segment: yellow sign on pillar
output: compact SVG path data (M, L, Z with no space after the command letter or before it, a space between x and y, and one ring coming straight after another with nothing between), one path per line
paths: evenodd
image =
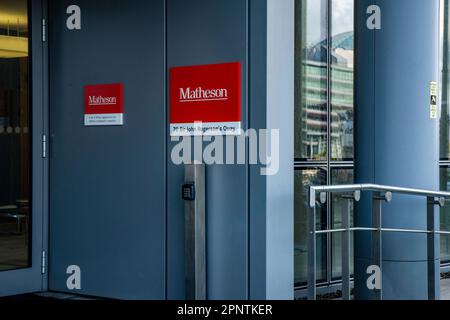
M438 89L437 82L433 81L430 84L430 118L433 119L438 119L438 106L437 102L438 96Z

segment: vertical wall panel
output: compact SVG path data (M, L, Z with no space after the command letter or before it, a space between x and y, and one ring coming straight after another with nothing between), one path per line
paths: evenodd
M247 165L215 165L206 167L207 181L207 275L208 299L248 299L248 200L247 196L248 180ZM242 65L243 93L243 125L246 130L247 116L247 22L247 1L237 0L193 0L189 1L175 0L167 0L167 37L168 67L230 62L240 61ZM184 257L184 247L180 245L184 239L183 222L183 204L180 195L184 167L173 166L169 158L168 186L168 298L181 298L184 291L183 269ZM173 143L169 145L169 157L171 148Z
M82 30L67 30L66 25L66 9L73 1L51 1L49 38L50 44L51 149L50 160L50 290L66 291L67 266L78 265L82 270L81 289L69 292L97 296L130 299L165 299L165 237L166 233L165 204L165 129L165 0L127 0L94 1L80 0L75 3L81 7ZM101 84L123 82L125 125L116 127L84 127L84 85Z

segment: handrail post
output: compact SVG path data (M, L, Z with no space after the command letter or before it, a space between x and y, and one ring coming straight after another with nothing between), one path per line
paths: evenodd
M436 266L435 264L437 259L436 252L436 232L435 209L435 205L442 205L446 202L443 202L441 198L440 201L436 201L434 197L427 197L427 224L429 232L427 238L427 256L428 266L427 264L428 271L427 275L428 285L428 300L435 300L438 298L438 294L436 291Z
M343 201L342 218L343 224L342 228L346 231L342 233L342 292L343 300L351 300L351 254L351 237L352 233L351 228L351 213L353 208L353 204L360 201L361 195L361 190L357 190L350 196L343 195L343 199L348 201Z
M346 231L342 233L342 296L343 300L350 300L351 298L350 265L350 253L351 249L350 234L350 215L352 207L352 198L348 197L343 197L344 206L343 207L342 217L343 223L343 227ZM344 205L347 204L347 206Z
M307 215L308 231L308 265L307 269L308 273L308 300L316 300L316 240L317 242L316 235L316 206L311 207L311 205L308 205ZM312 189L310 192L314 192Z
M383 196L381 192L375 192L373 197L372 220L372 227L378 229L378 231L373 232L373 250L372 255L373 259L373 263L380 268L382 274L382 265L382 234L381 230L382 226L382 201L385 201L386 198ZM376 298L379 300L383 300L383 292L382 288L383 284L383 277L381 273L381 286L380 290L375 291Z

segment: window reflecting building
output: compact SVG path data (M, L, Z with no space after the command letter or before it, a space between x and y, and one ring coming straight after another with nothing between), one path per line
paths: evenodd
M306 230L306 207L307 187L311 185L353 183L353 74L354 62L353 17L353 0L297 0L296 5L296 103L295 165L296 171L295 228L295 284L300 287L306 284L307 235ZM318 278L320 283L330 283L339 279L341 272L340 251L340 239L333 236L321 236L318 242L318 254L317 258ZM331 200L332 206L322 205L316 227L321 230L342 225L341 213L342 201L336 198Z
M306 205L307 189L309 185L353 183L354 135L353 128L354 108L353 97L354 65L353 0L296 0L296 123L295 166L296 170L295 231L295 284L300 287L306 285ZM442 85L441 146L441 189L450 191L450 74L449 70L450 56L450 0L444 0L443 4ZM328 283L338 280L341 274L340 265L340 254L341 248L340 237L331 237L318 241L317 265L319 282ZM317 223L318 228L339 227L341 223L340 199L332 199L330 209L326 205L321 208ZM442 235L441 240L441 257L443 265L450 265L450 236ZM441 230L450 231L450 204L441 210Z

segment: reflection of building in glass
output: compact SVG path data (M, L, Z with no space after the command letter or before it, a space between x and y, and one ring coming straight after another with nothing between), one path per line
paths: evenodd
M353 155L353 31L335 36L332 40L331 71L331 115L332 159L351 159ZM304 80L302 140L303 154L312 159L324 158L327 150L327 78L327 41L322 41L306 48L304 54Z

